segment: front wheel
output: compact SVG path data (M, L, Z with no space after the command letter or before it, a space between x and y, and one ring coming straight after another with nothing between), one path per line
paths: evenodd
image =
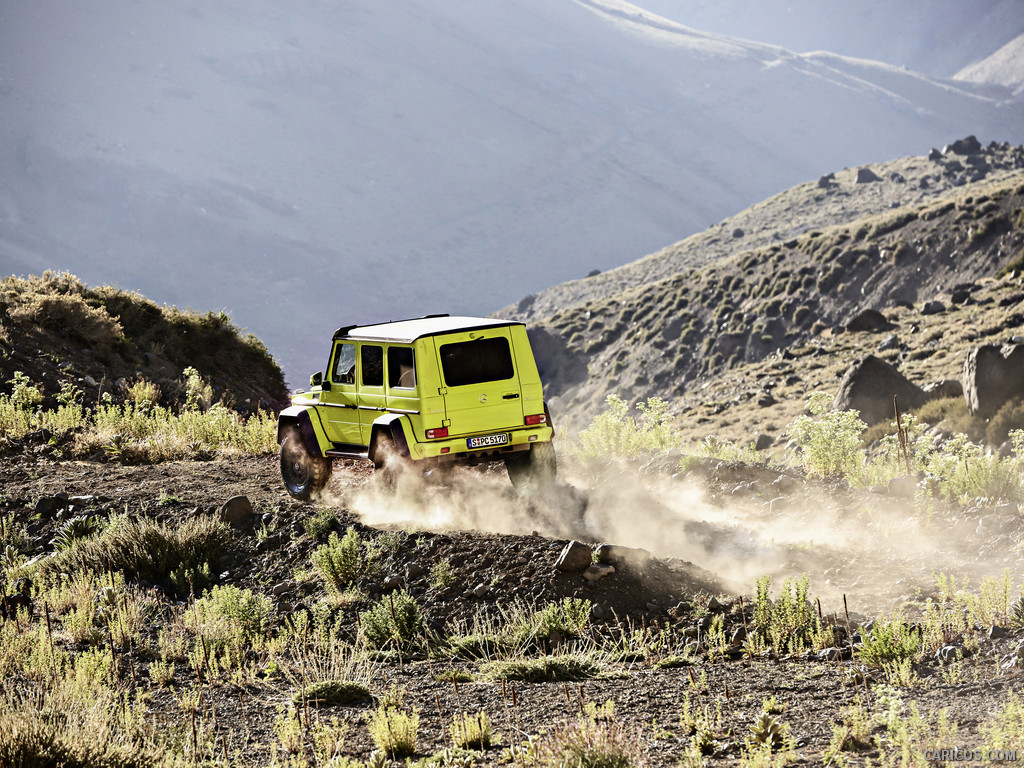
M531 493L551 488L555 483L557 475L557 461L554 445L550 442L541 442L533 445L529 451L518 452L508 455L505 459L506 468L512 485L522 493Z
M283 482L291 496L304 501L308 500L326 485L331 475L331 463L329 459L310 452L302 439L300 432L293 427L285 431L280 447L280 463Z

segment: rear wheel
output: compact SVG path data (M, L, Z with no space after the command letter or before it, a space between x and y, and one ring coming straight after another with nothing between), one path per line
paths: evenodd
M308 500L326 485L331 475L331 463L329 459L315 454L308 450L298 429L293 427L284 432L280 450L280 463L283 482L290 495L301 500Z
M532 493L548 489L554 485L557 477L557 461L554 445L550 442L541 442L533 445L529 451L516 452L505 458L506 469L513 486L522 493Z
M391 435L383 431L378 431L373 438L370 453L374 466L374 473L378 483L385 491L394 492L397 488L401 477L410 469L411 463L410 459L401 452Z

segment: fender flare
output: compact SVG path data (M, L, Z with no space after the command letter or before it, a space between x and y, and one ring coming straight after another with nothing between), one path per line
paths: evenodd
M324 445L331 445L323 431L318 414L314 416L310 412L316 409L308 406L291 406L281 411L278 418L277 443L281 444L283 433L286 428L293 426L297 427L308 450L324 455Z
M406 430L411 431L408 419L401 414L388 414L375 419L372 425L368 459L374 460L377 435L381 433L387 434L392 440L398 450L400 455L406 458L410 457L409 440Z

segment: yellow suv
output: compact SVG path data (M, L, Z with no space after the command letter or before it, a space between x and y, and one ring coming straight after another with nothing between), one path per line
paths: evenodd
M436 315L373 325L344 327L335 332L327 369L310 377L311 389L294 394L291 406L280 413L278 429L282 478L291 496L307 500L328 482L333 457L370 459L389 485L404 468L425 468L448 462L475 463L503 461L513 484L523 491L554 482L557 464L552 442L554 432L543 398L541 381L524 325L517 322L483 318Z

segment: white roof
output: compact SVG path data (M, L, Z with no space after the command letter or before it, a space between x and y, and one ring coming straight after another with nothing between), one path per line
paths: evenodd
M361 326L344 328L335 334L335 338L351 338L410 343L416 339L428 336L460 331L522 325L520 322L490 318L463 316L438 316Z

